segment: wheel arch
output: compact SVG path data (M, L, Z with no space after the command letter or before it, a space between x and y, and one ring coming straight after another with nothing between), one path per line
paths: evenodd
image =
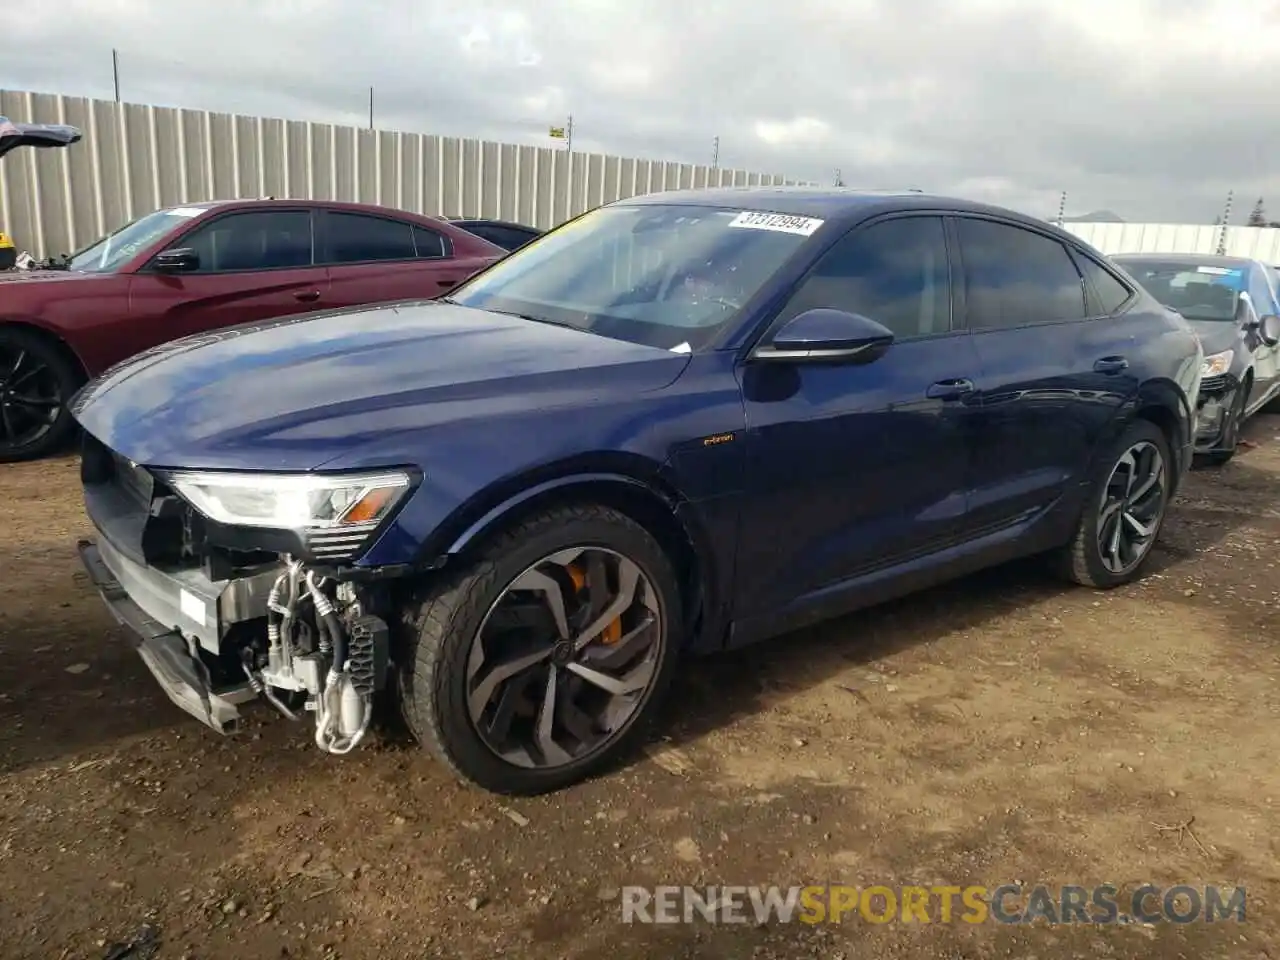
M88 368L74 348L59 334L43 326L26 320L16 319L0 316L0 331L8 329L20 331L27 335L40 339L69 363L79 376L81 385L89 380Z
M1153 380L1143 384L1118 410L1094 445L1088 471L1082 475L1082 480L1092 476L1100 460L1129 425L1136 420L1145 420L1155 425L1163 434L1176 463L1174 493L1183 476L1184 458L1190 456L1185 447L1190 443L1194 411L1194 400L1188 400L1178 386L1171 380Z
M448 565L471 554L512 525L532 515L570 503L593 503L613 508L649 531L666 551L677 571L686 624L692 626L702 611L714 608L715 560L704 531L691 512L681 509L684 498L650 471L642 475L614 464L611 469L600 464L594 469L577 469L525 484L499 497L484 498L446 523L447 545L437 561Z
M1160 429L1176 462L1172 492L1179 487L1186 465L1184 458L1189 457L1188 446L1192 438L1194 419L1194 399L1184 397L1181 390L1171 381L1154 381L1143 385L1135 399L1131 418L1125 418L1119 429L1132 420L1146 420Z

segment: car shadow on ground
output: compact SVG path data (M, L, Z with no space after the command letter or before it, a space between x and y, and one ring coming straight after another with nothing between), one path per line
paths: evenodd
M767 709L771 701L825 684L853 668L868 668L906 648L940 641L948 634L979 629L1018 608L1086 589L1060 580L1040 558L1031 557L1001 565L893 601L737 650L698 657L679 673L654 734L676 746L695 741L735 720ZM1272 474L1249 465L1245 456L1223 467L1193 470L1171 507L1160 539L1144 573L1144 579L1157 578L1213 549L1243 525L1256 519L1256 511L1249 504L1231 503L1227 489L1255 490L1272 481Z

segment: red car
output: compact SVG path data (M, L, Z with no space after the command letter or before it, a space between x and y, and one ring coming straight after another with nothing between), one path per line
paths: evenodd
M399 300L435 298L507 253L502 248L440 219L374 206L334 202L267 199L185 204L145 215L72 256L60 258L32 271L0 272L0 462L39 458L62 445L74 428L65 405L82 383L119 361L168 340L238 324L311 311Z

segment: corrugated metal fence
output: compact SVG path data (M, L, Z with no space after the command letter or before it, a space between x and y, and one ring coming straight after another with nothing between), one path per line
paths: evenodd
M1064 228L1108 254L1154 252L1216 254L1224 228L1216 225L1154 224L1088 222L1064 224ZM1241 226L1225 227L1225 250L1228 255L1254 258L1270 264L1280 265L1280 228L1264 228Z
M648 192L695 187L797 183L778 176L688 164L625 158L495 142L103 101L0 89L0 115L21 122L68 123L82 128L85 139L67 150L18 150L0 161L0 222L22 248L37 256L76 251L108 231L157 208L202 200L268 196L345 200L380 204L422 213L500 218L548 228L602 203Z

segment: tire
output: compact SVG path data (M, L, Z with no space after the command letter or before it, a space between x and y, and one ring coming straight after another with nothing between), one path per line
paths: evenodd
M490 792L512 795L534 795L558 789L587 778L626 755L638 744L668 688L683 641L680 591L671 561L653 536L624 514L597 504L553 508L517 523L490 541L469 566L413 600L402 612L396 656L400 706L410 733L458 776ZM485 738L468 699L470 661L492 612L507 601L507 588L535 567L542 571L558 552L586 546L592 555L611 555L629 560L645 579L632 596L646 596L647 622L662 631L654 653L645 653L646 665L652 663L651 679L635 699L624 701L634 711L590 752L560 762L529 766L505 760ZM575 682L590 695L606 696L550 662L546 670L564 678L559 681L528 679L525 688L558 682L572 700ZM502 684L484 702L505 701Z
M15 327L0 327L0 463L27 461L43 458L63 448L73 433L76 425L69 412L69 401L83 379L79 372L53 344L43 336ZM36 408L20 401L33 399L57 404L48 410L52 417L47 426L36 426L33 420L43 408Z
M1223 466L1233 458L1237 452L1238 440L1251 383L1245 381L1236 391L1223 433L1223 443L1220 448L1208 453L1199 455L1196 459L1209 466L1218 467Z
M1078 584L1098 589L1109 589L1136 579L1148 563L1154 544L1158 540L1168 508L1170 483L1175 466L1166 437L1156 425L1140 418L1131 423L1098 463L1090 480L1088 492L1072 538L1055 556L1055 566L1059 574ZM1138 447L1153 448L1161 459L1164 476L1157 513L1153 516L1154 526L1135 563L1119 571L1108 566L1100 540L1101 512L1105 503L1110 500L1108 483L1118 471L1123 478L1122 460ZM1121 522L1128 507L1124 507L1116 521Z

